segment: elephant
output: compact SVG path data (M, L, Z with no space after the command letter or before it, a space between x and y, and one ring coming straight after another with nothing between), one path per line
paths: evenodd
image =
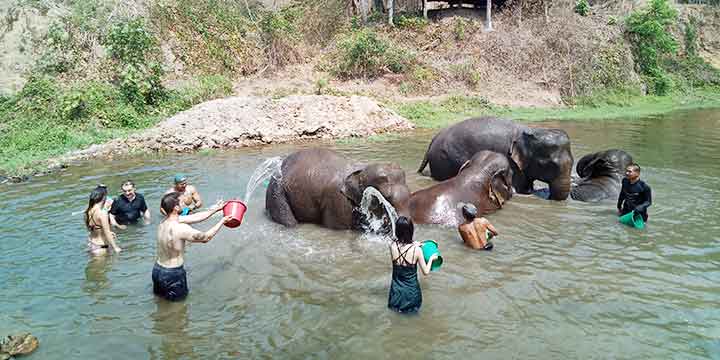
M609 198L617 199L621 188L621 183L626 167L633 162L632 156L628 153L622 150L616 149L611 149L585 155L577 162L576 169L579 178L573 178L571 192L570 194L572 199L581 201L592 202L600 201Z
M505 202L512 197L512 172L509 159L503 154L489 151L479 151L461 167L457 176L413 193L410 197L408 209L412 218L415 223L425 223L449 225L460 225L463 221L461 209L462 203L472 203L478 208L478 215L489 213L501 208Z
M566 132L560 129L532 128L509 120L490 117L468 119L445 129L435 135L429 146L418 172L421 173L429 163L432 177L437 180L446 180L456 175L462 165L478 151L491 150L508 156L513 170L513 187L517 193L528 194L533 193L533 180L540 180L549 184L550 198L554 200L566 200L570 192L573 159L569 137Z
M405 180L405 173L396 163L367 165L352 162L331 150L319 148L312 148L295 152L287 156L282 162L280 176L271 178L266 193L266 208L272 220L289 227L302 223L314 223L333 229L358 229L362 224L359 209L364 190L369 187L376 188L395 209L400 214L405 214L410 192Z

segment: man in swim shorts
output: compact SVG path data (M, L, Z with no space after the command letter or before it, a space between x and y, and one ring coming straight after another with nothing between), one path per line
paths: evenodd
M137 223L140 218L143 218L145 224L150 224L150 212L142 195L136 192L135 183L131 180L127 180L121 185L122 194L115 199L112 203L109 213L114 216L116 222L121 225L124 225Z
M192 228L188 223L195 223L207 220L215 213L222 210L223 206L215 206L206 211L188 216L181 223L179 219L182 209L180 203L181 194L175 192L164 195L161 201L161 207L166 217L160 224L158 228L156 245L157 259L152 271L153 291L156 295L171 301L178 301L184 299L188 293L188 288L186 274L184 267L184 254L186 242L207 243L215 236L223 225L231 220L230 216L223 217L220 221L207 231L202 232ZM217 205L225 205L221 203Z
M497 236L498 232L487 219L483 217L477 218L477 208L472 204L465 204L462 209L463 216L465 220L464 224L459 225L458 230L465 244L473 249L492 250L493 246L493 243L489 241L491 237Z
M648 219L647 209L652 203L652 196L651 189L644 181L640 180L641 167L637 164L633 163L626 167L625 177L622 181L622 185L617 204L618 214L621 216L633 211L638 212L646 223Z
M202 199L194 186L188 184L187 177L181 174L177 174L174 178L175 185L166 191L166 194L177 192L181 194L180 203L181 203L182 211L180 215L187 215L191 212L194 211L202 206Z

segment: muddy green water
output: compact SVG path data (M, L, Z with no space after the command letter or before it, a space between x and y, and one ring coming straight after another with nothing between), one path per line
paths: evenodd
M253 169L267 157L285 154L308 145L286 145L208 154L155 156L91 162L19 185L0 185L0 334L29 330L39 338L42 346L28 359L203 359L207 358L430 359L493 359L720 358L720 134L720 111L698 111L644 119L543 124L564 128L571 136L575 158L590 152L616 147L628 150L643 167L643 178L653 187L654 199L647 230L639 231L617 224L614 201L591 204L572 201L550 202L531 196L517 196L490 219L501 233L492 252L471 252L462 245L455 229L432 226L417 227L416 239L437 239L445 261L441 270L421 279L424 302L419 316L401 316L386 309L391 267L386 245L348 231L332 231L308 224L289 230L269 221L264 212L264 187L252 196L243 225L235 230L224 229L210 244L189 246L186 258L191 293L185 302L172 304L153 298L150 275L153 263L159 199L176 172L187 173L208 204L219 198L241 197ZM86 232L80 215L92 187L102 181L116 192L125 178L133 178L152 208L153 224L117 232L123 252L117 256L92 259L85 251ZM397 161L406 170L409 184L414 191L433 182L414 173L434 131L419 131L378 141L327 142L313 144L331 147L350 157L366 161Z

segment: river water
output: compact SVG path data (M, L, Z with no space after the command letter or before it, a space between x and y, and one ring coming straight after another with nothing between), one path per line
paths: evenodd
M0 185L0 335L29 330L40 339L41 346L29 359L317 358L322 359L420 358L445 359L468 358L498 359L679 358L685 359L720 358L720 145L720 111L696 111L651 118L604 121L542 123L563 128L571 135L574 157L617 146L631 153L643 168L642 176L653 188L654 201L648 226L643 232L618 224L613 200L596 204L546 201L533 196L517 196L490 218L500 233L492 252L471 252L463 246L455 229L427 225L416 227L416 240L438 240L445 261L441 270L421 279L424 302L419 316L401 316L386 309L391 267L386 245L351 231L333 231L307 224L289 230L268 220L264 212L264 187L260 187L250 199L243 226L232 230L225 228L209 243L189 246L186 257L191 295L183 303L167 303L153 297L150 274L154 259L155 231L160 218L158 201L178 171L187 174L208 205L220 198L241 198L254 168L268 158L311 145L281 145L217 153L136 157L88 163L18 185ZM153 224L117 232L123 252L117 256L93 259L84 252L86 235L81 214L91 189L101 181L117 191L123 179L132 178L152 208ZM405 170L412 191L432 184L432 180L414 173L434 132L421 130L403 136L310 144L331 147L350 157L366 161L397 161Z

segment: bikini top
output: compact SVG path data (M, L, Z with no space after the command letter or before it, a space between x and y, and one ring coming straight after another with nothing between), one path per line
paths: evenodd
M88 230L92 231L97 230L101 230L102 228L103 227L95 223L93 218L91 215L90 218L88 222Z

